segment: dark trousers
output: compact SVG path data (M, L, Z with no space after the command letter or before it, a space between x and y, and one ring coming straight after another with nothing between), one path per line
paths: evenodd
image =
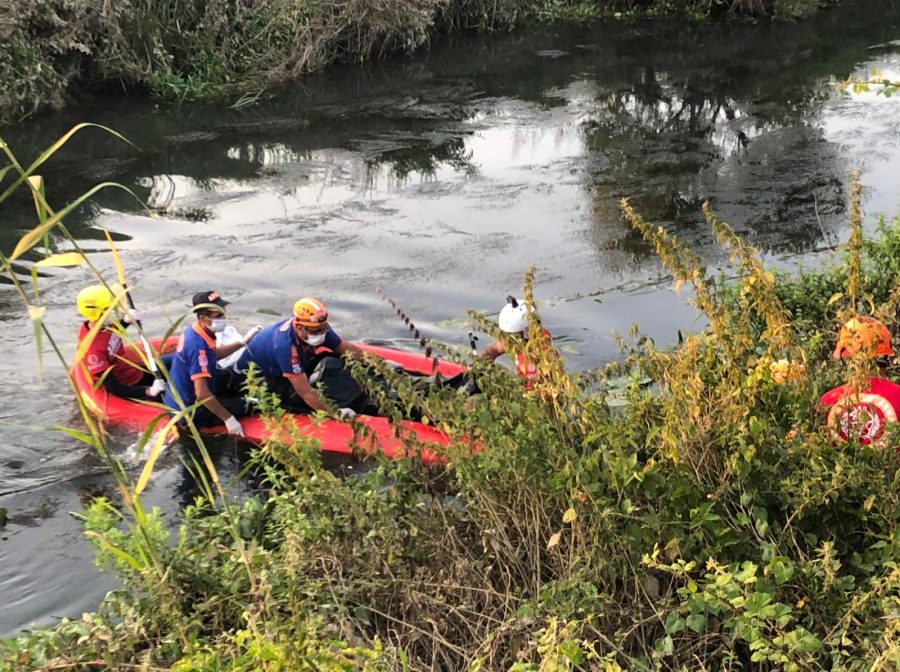
M245 394L244 385L246 379L246 375L235 371L229 368L217 369L215 381L217 396L224 397L241 397Z
M237 418L245 417L253 413L254 409L252 404L243 397L243 388L244 376L229 369L221 369L216 372L215 385L217 399L229 412ZM224 424L221 420L204 405L196 409L194 416L194 424L199 427L211 427Z
M289 379L284 377L265 377L266 389L278 396L281 407L290 412L299 413L311 413L312 409L306 403L295 391Z

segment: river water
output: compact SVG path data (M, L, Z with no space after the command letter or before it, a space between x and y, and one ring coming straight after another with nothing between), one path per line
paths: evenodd
M449 37L409 59L338 69L285 88L255 105L235 110L224 104L166 109L138 97L111 93L67 111L1 130L21 160L29 160L77 121L93 121L117 129L138 149L93 129L83 132L46 166L48 197L57 208L100 180L120 181L156 211L152 218L125 192L106 191L66 223L104 271L113 272L100 227L114 231L147 328L161 332L183 312L192 292L215 288L233 303L231 312L240 327L273 320L304 294L326 301L339 332L350 338L402 339L409 334L376 292L379 287L407 310L426 336L464 345L467 308L495 315L508 293L519 293L527 266L537 266L535 292L545 319L573 370L594 367L616 356L615 333L626 333L633 322L662 344L702 324L662 275L650 249L622 222L616 201L626 196L650 222L667 226L714 268L724 261L699 213L704 200L778 266L816 265L845 237L849 173L861 169L869 227L876 213L900 213L900 109L896 97L836 94L835 81L876 68L900 74L900 3L883 1L833 10L800 24L711 26L605 24L532 28L510 34ZM30 325L12 289L0 284L0 506L9 510L9 522L0 531L0 636L92 609L114 582L91 565L91 552L72 513L93 495L113 490L90 448L46 427L79 423L61 366L46 346L40 371ZM78 322L73 296L91 280L84 269L50 271L40 280L49 326L67 357L72 355ZM194 493L192 483L173 450L159 467L146 496L171 518ZM30 204L21 197L0 209L0 247L8 253L30 223ZM218 447L219 465L226 479L240 469L233 444ZM115 450L125 452L129 437L113 436Z

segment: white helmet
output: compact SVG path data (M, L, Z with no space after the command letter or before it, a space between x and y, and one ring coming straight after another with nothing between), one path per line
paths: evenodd
M528 327L528 312L526 306L519 304L513 296L507 296L507 303L500 312L498 319L498 325L501 330L508 333L521 333L526 331Z

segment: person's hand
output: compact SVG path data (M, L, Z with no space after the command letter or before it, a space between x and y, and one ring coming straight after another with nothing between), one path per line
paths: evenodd
M251 340L263 330L263 325L256 325L249 330L241 337L241 343L246 346Z
M338 410L337 415L338 420L347 421L353 420L356 416L356 412L352 408L346 407Z
M146 390L146 396L151 397L156 397L163 393L165 389L165 382L162 378L157 378Z
M245 437L240 421L232 415L224 421L225 426L228 434L233 435L239 437Z
M126 310L123 322L127 324L135 324L141 321L142 317L138 310L130 308Z

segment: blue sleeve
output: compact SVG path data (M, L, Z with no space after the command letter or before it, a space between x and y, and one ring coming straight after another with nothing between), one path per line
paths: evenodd
M323 345L323 346L328 348L334 351L343 342L340 336L330 327L328 327Z
M187 354L189 376L192 381L202 377L209 378L213 378L212 373L215 369L215 353L205 344L199 344L190 350Z
M302 360L299 348L293 341L293 339L289 338L284 343L280 343L275 352L275 361L283 376L288 377L298 375L304 372L302 364Z

